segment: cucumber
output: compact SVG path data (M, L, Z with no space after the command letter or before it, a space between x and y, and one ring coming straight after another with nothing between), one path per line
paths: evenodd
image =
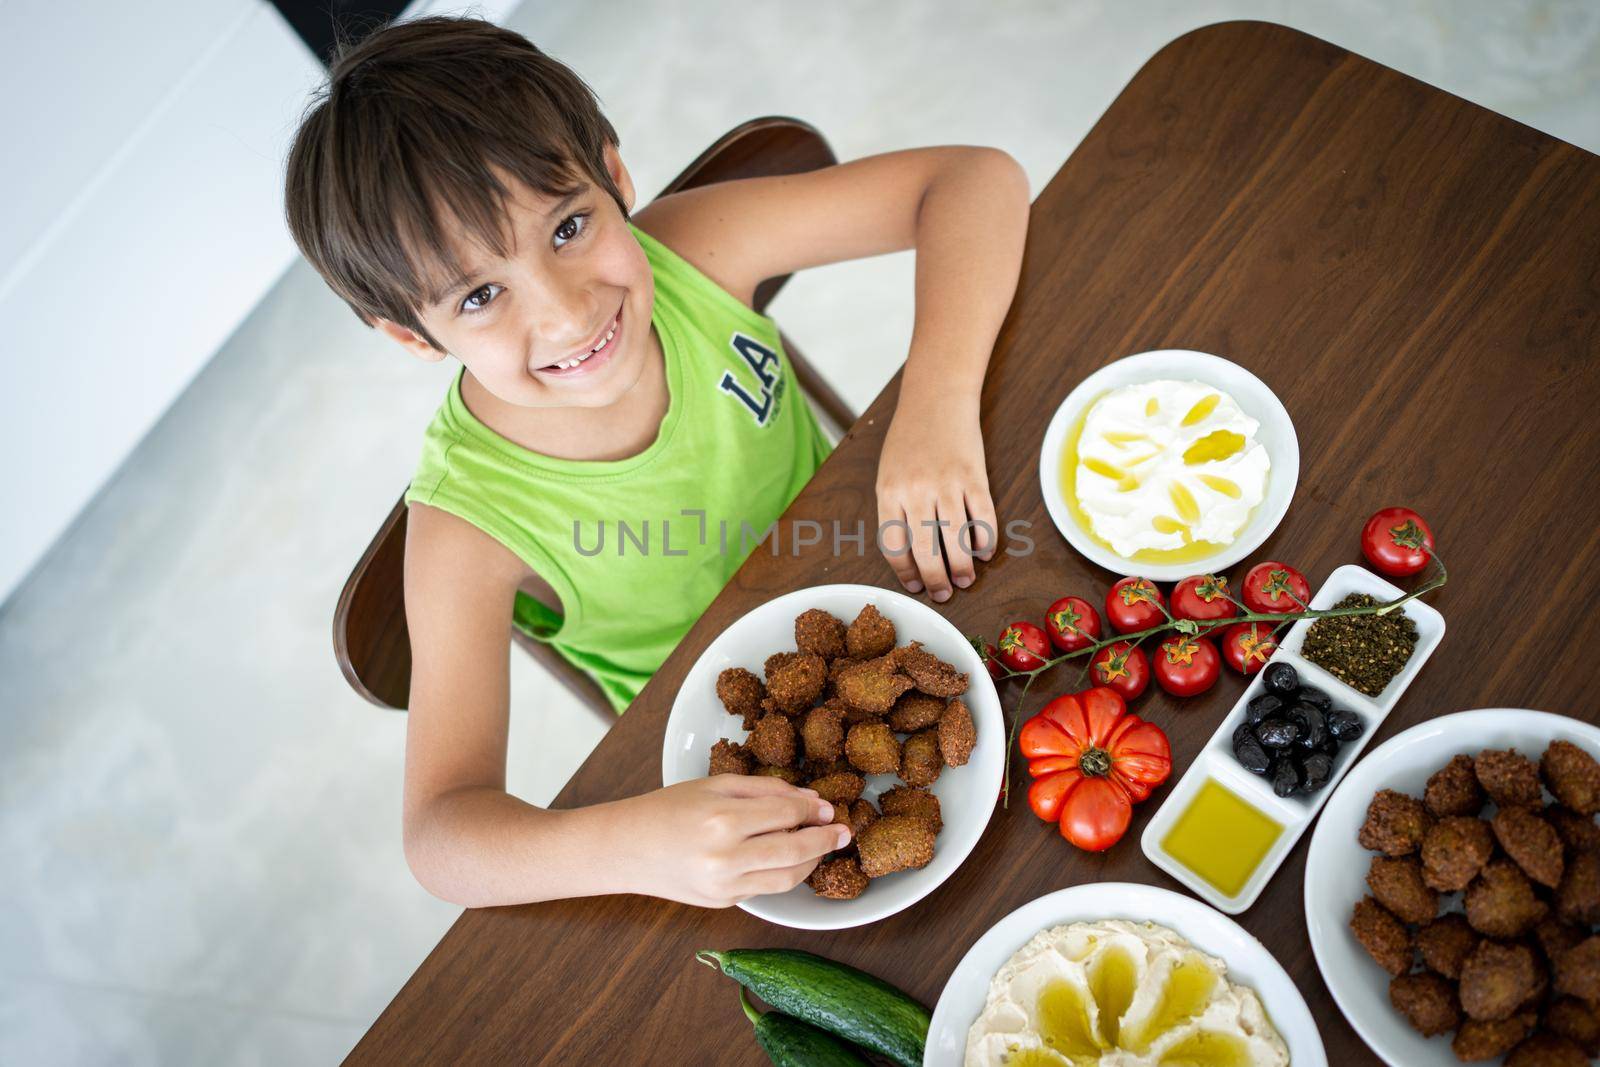
M754 1025L758 1042L776 1067L869 1067L865 1060L827 1032L793 1017L774 1010L762 1014L755 1011L748 998L748 990L740 988L740 998L743 1009Z
M782 949L702 950L695 955L702 962L713 965L776 1009L884 1056L902 1067L921 1067L931 1015L921 1004L882 980L851 967L803 951Z

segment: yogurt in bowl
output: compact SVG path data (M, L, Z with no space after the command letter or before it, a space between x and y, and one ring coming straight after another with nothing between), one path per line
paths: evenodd
M1197 352L1168 350L1127 357L1090 374L1061 403L1046 432L1040 456L1041 491L1053 521L1072 546L1093 562L1117 573L1168 582L1202 571L1220 571L1244 558L1267 538L1286 512L1298 478L1298 444L1288 414L1271 390L1250 372L1227 360Z

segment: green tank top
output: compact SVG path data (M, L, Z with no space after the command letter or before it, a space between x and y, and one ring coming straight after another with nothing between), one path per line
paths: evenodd
M517 445L482 424L462 403L459 373L425 434L421 459L405 498L455 514L504 544L556 590L563 612L518 593L512 623L594 678L618 713L624 710L833 449L796 385L774 321L749 308L663 244L634 227L655 279L651 319L661 339L670 401L656 440L636 456L614 461L578 461L548 457Z

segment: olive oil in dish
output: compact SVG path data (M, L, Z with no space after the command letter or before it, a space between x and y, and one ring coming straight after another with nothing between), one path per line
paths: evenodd
M1240 892L1283 831L1283 826L1213 778L1208 778L1162 840L1160 845L1174 859L1226 896L1232 897Z

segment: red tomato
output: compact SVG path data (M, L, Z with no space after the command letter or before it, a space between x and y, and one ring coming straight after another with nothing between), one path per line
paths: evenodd
M1101 636L1101 621L1098 613L1087 601L1075 596L1066 596L1052 603L1046 613L1046 627L1050 640L1055 647L1064 652L1076 651L1095 643Z
M1049 657L1051 650L1049 641L1043 630L1031 622L1019 621L1007 626L1000 636L998 644L998 656L1001 662L1015 671L1032 671L1042 666L1045 659Z
M986 643L979 637L972 635L968 635L968 640L983 662L989 674L994 681L998 682L1004 679L1006 672L998 657L998 650L994 644Z
M1287 564L1276 561L1265 561L1251 568L1245 576L1242 598L1247 608L1254 612L1266 614L1291 614L1305 611L1310 599L1309 585L1303 574Z
M1175 587L1171 600L1171 611L1175 618L1205 621L1224 619L1237 614L1237 607L1231 599L1228 583L1225 577L1210 575L1198 575L1185 578Z
M1400 506L1381 509L1369 519L1362 531L1361 542L1363 554L1381 573L1391 576L1410 576L1424 569L1432 555L1434 542L1430 527L1415 511Z
M1149 629L1166 620L1162 595L1155 585L1147 579L1135 577L1125 577L1114 584L1108 593L1105 604L1107 620L1118 633L1126 633Z
M1258 672L1276 650L1277 644L1272 635L1272 626L1261 623L1237 623L1225 629L1222 639L1222 654L1230 667L1248 676Z
M1210 640L1177 633L1163 642L1154 658L1153 673L1160 688L1177 697L1190 697L1205 691L1215 684L1220 673L1220 656Z
M1096 685L1104 685L1113 689L1126 700L1134 700L1147 689L1149 678L1149 662L1143 650L1126 642L1118 642L1101 650L1091 660L1092 678Z

